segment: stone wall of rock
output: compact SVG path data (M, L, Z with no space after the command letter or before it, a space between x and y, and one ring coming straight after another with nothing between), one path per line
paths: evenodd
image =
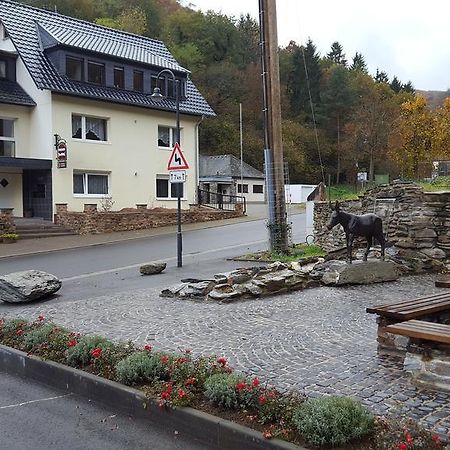
M0 234L2 234L15 233L16 229L16 228L13 215L13 209L9 208L2 208L4 209L0 209Z
M117 212L98 212L96 204L84 204L84 212L70 212L67 208L67 204L56 204L56 223L79 234L92 234L147 229L177 224L177 210L162 208L147 209L145 205L140 205L135 209L131 208L122 210ZM182 210L182 224L219 220L242 216L243 214L241 205L236 205L239 207L234 211L216 210L197 206L193 206L188 210Z
M450 257L450 192L442 192L424 193L422 188L414 183L400 182L395 182L389 185L378 186L368 191L356 201L342 203L342 210L356 214L375 213L382 217L384 232L388 241L398 249L418 252L433 259L443 260ZM331 215L327 202L315 203L314 218L315 242L328 251L337 250L345 247L345 236L341 226L336 226L330 233L325 226Z

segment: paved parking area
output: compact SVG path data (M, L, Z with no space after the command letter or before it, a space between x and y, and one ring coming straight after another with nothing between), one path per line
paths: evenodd
M365 308L372 304L393 302L434 292L434 276L405 277L398 282L359 287L341 288L324 287L275 297L230 304L216 304L160 298L155 288L105 296L93 296L87 299L14 306L0 305L0 316L34 318L41 314L77 331L102 334L117 340L131 340L139 344L149 342L159 349L174 351L191 347L195 353L224 355L228 357L231 365L250 374L257 374L261 379L282 389L296 388L310 395L327 394L349 395L360 399L376 413L404 414L419 420L429 428L443 434L450 433L450 394L415 388L403 371L401 357L377 353L375 317L366 313Z

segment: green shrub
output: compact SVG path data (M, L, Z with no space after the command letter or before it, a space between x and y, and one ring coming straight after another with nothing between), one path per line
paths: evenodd
M114 346L113 342L103 337L99 336L83 336L78 342L75 346L68 348L67 353L67 363L70 365L75 367L88 365L89 363L93 362L93 358L91 354L92 351L97 348L101 348L103 350L113 350Z
M374 423L374 419L368 410L361 405L350 398L342 397L322 397L308 400L301 405L293 416L293 423L309 444L317 446L329 445L334 446L344 445L354 439L363 437L368 434L372 430Z
M161 362L161 354L157 353L151 353L147 351L140 351L132 354L119 362L116 366L116 376L118 381L127 385L133 385L145 382L150 382L156 379L165 379L167 375L166 365Z
M67 342L67 336L69 332L66 329L59 327L52 323L44 323L44 324L28 331L23 338L23 346L25 350L29 352L38 350L39 347L43 345L51 345L56 338L61 337Z
M245 376L238 374L214 374L205 381L205 396L213 403L219 406L236 409L240 407L247 407L256 406L257 394L257 389L252 389L251 384L246 378ZM241 384L244 384L250 388L247 388L240 389L236 387Z
M21 318L11 320L1 321L0 332L0 340L2 344L16 348L22 350L23 338L27 331L31 329L33 325L26 320Z

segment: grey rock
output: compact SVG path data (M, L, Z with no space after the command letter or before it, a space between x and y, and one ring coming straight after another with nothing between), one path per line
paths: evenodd
M160 296L160 297L164 297L173 298L178 296L179 294L187 284L188 283L184 283L182 284L165 289L161 291Z
M179 294L180 297L204 297L211 292L216 284L214 281L208 280L203 281L195 283L189 283L183 287Z
M440 259L438 260L444 259L446 258L446 254L442 249L436 248L433 248L429 249L425 249L421 250L421 254L422 253L429 257L433 259Z
M331 270L322 275L321 280L323 284L328 285L336 285L339 278L339 274L337 271Z
M150 263L148 264L142 265L140 268L140 273L143 275L150 275L162 273L161 272L166 268L167 264L165 263Z
M57 292L61 288L62 282L56 276L42 271L34 270L17 272L6 275L0 276L0 299L8 303L16 303L29 302L47 297Z
M397 265L391 262L375 260L377 261L369 261L365 262L357 261L353 264L349 264L344 267L341 267L338 271L339 276L336 283L337 285L358 284L369 284L390 281L394 281L398 279L400 275L400 272Z

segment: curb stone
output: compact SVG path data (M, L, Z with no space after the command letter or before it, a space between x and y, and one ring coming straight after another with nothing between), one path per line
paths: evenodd
M142 392L109 380L55 362L42 360L38 357L29 357L26 353L0 344L0 371L45 384L64 391L68 391L83 396L135 418L148 420L165 429L179 432L188 437L192 437L214 449L227 450L243 449L248 450L307 450L307 449L278 439L268 440L262 437L261 433L230 421L187 407L181 407L174 409L161 409L156 400L146 398Z

